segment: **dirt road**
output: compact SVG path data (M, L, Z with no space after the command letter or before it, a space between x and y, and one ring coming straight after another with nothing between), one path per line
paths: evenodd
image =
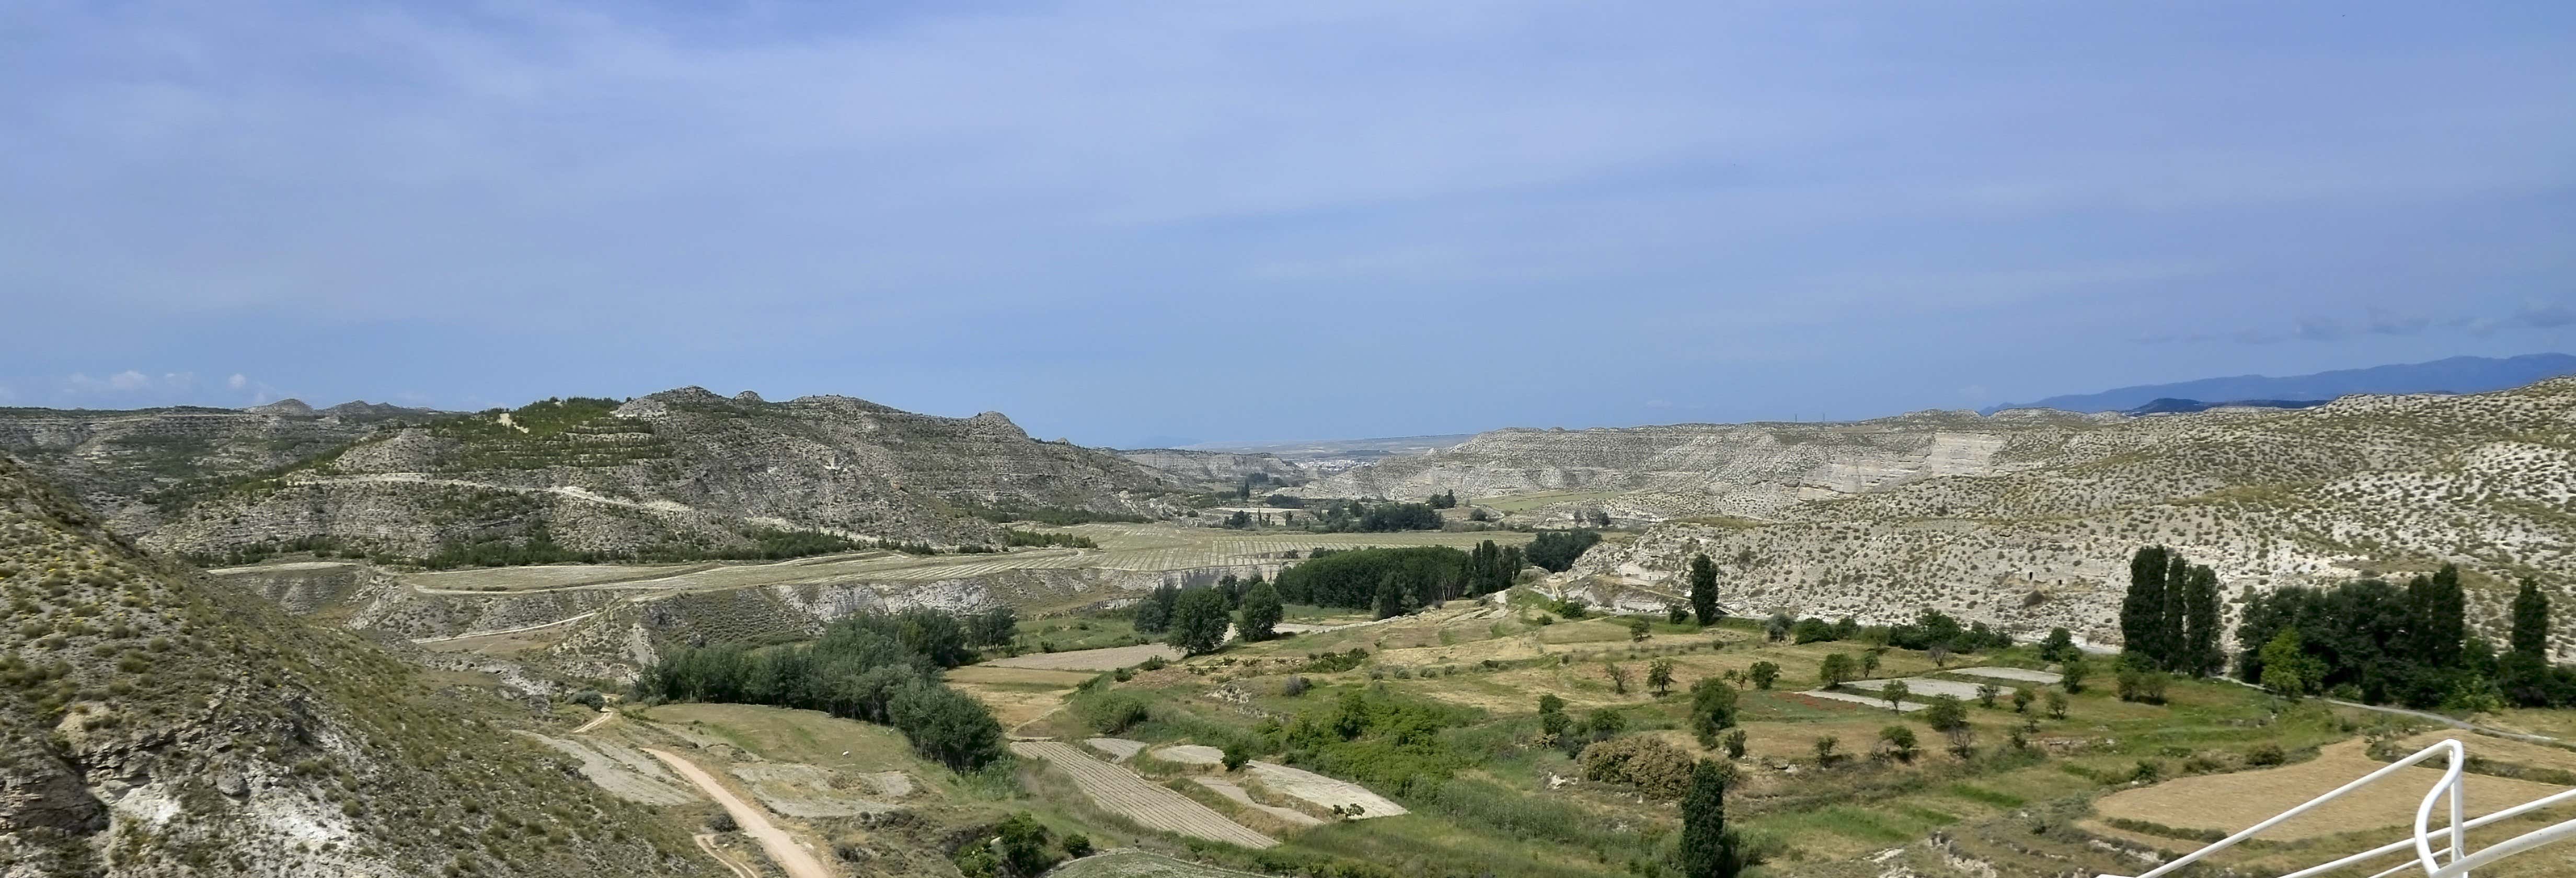
M695 764L676 755L659 749L645 748L646 752L665 763L716 801L731 815L743 832L760 842L765 852L792 878L832 878L833 874L818 858L795 842L793 838L773 824L757 809L749 805Z

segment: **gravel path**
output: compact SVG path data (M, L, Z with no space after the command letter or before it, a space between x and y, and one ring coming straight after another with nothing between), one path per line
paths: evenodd
M674 754L658 749L646 748L646 752L665 763L716 801L731 815L744 833L759 841L766 853L792 878L832 878L832 872L818 859L777 826L698 766Z
M1149 782L1131 770L1096 759L1075 746L1055 741L1015 741L1009 745L1013 753L1022 757L1040 759L1071 776L1078 787L1098 805L1148 828L1251 848L1266 848L1278 845L1278 841L1237 824L1211 808L1170 789Z

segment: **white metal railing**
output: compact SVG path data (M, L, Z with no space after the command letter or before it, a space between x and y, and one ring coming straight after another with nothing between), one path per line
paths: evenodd
M2410 838L2284 875L2279 878L2310 878L2411 848L2416 856L2370 878L2388 878L2418 866L2428 878L2467 878L2473 870L2511 855L2576 835L2576 819L2556 823L2467 853L2467 831L2575 799L2576 788L2553 794L2471 820L2465 818L2464 789L2465 746L2456 739L2444 740L2264 821L2135 877L2160 878L2351 792L2398 774L2404 769L2441 754L2449 764L2440 780L2420 800ZM2430 825L2435 804L2447 797L2448 825L2438 830ZM2447 836L2447 845L2437 849L2432 844L2437 830Z

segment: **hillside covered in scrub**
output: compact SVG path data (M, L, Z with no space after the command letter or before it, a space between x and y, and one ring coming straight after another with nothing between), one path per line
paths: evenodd
M2468 585L2470 621L2497 634L2512 583L2528 576L2564 600L2576 569L2576 379L2554 379L2514 390L2465 396L2348 397L2314 409L2229 411L2146 418L2081 418L2048 414L1925 417L1913 456L1883 454L1831 436L1873 425L1751 425L1681 443L1655 439L1657 449L1688 446L1709 470L1697 489L1644 477L1661 463L1595 476L1593 484L1635 488L1593 501L1601 509L1652 521L1635 540L1606 544L1586 555L1576 570L1644 583L1669 580L1696 553L1719 561L1730 602L1740 609L1891 621L1926 606L1996 621L2023 633L2063 624L2095 642L2119 643L2115 617L2127 552L2138 544L2164 544L2212 566L2231 595L2286 585L2330 584L2362 575L2423 572L2456 563ZM1818 456L1819 464L1742 483L1730 480L1743 461L1802 454ZM1611 431L1590 441L1639 444L1633 460L1659 461L1647 436ZM1857 469L1880 472L1876 484L1834 480ZM1763 493L1775 502L1751 506L1727 501L1746 493ZM1978 449L1970 458L1924 454L1941 447ZM1506 469L1499 462L1434 466L1474 471ZM1516 472L1546 451L1518 451ZM2554 642L2563 654L2570 632L2562 628ZM1568 448L1567 460L1600 457Z
M175 574L103 529L100 520L7 461L0 461L0 738L0 875L367 875L692 875L712 872L684 835L639 807L607 797L579 778L570 764L504 732L513 706L463 689L434 686L427 674L351 634L308 628L258 598Z
M846 397L822 396L772 403L747 392L729 399L694 387L626 400L550 399L512 410L465 414L362 408L162 409L127 412L0 409L0 450L51 474L142 545L222 564L289 548L452 562L777 557L812 553L816 537L956 543L994 542L1001 512L1037 510L1128 516L1153 510L1162 494L1182 488L1172 475L1095 449L1034 440L998 412L961 419L921 415Z

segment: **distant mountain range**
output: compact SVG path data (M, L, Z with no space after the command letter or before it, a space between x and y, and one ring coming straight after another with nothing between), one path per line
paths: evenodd
M2155 399L2144 405L2126 410L2125 414L2138 415L2192 413L2217 408L2258 408L2291 409L2308 408L2326 404L2332 400L2237 400L2214 402L2167 397Z
M2281 377L2251 375L2205 379L2169 384L2131 386L2094 393L2050 397L2033 402L1995 406L1982 410L1987 414L2011 408L2045 408L2076 412L2130 412L2164 401L2324 401L2351 394L2476 393L2510 389L2553 377L2576 374L2576 355L2549 353L2498 358L2463 356L2412 364L2400 364ZM2201 405L2272 404L2278 403L2212 403ZM2198 409L2160 409L2164 411L2189 411Z

